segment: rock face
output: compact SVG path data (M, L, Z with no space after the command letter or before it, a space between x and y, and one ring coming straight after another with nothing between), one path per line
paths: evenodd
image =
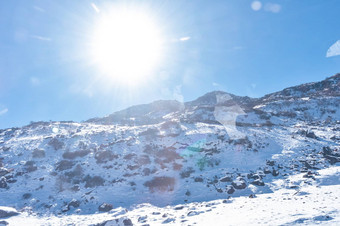
M102 203L104 204L101 204L98 208L99 211L103 212L107 212L113 209L113 205L106 203Z
M9 207L0 206L0 218L6 218L17 215L20 213L16 211L16 209Z
M244 178L240 177L236 178L232 183L232 186L236 189L245 189L247 186Z

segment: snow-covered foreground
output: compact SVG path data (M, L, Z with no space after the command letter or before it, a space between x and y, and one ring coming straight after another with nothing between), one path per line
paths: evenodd
M297 174L284 179L274 180L271 186L274 191L273 193L259 194L254 197L241 197L226 199L222 199L206 202L199 202L161 208L146 204L140 205L129 210L121 208L114 209L107 213L86 215L38 216L33 213L25 213L5 219L10 225L125 225L162 225L166 224L171 225L273 225L310 224L340 225L340 165L317 171L320 174L313 179L303 177L304 174ZM299 188L290 187L286 184L300 184Z

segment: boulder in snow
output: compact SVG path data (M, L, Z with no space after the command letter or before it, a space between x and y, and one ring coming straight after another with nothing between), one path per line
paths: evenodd
M5 218L17 215L20 213L18 212L17 211L17 210L11 207L0 206L0 218Z

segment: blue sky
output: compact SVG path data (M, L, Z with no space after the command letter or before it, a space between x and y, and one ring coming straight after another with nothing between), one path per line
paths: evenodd
M298 84L321 80L334 74L340 72L340 57L337 52L339 48L334 48L331 57L326 57L327 50L340 39L340 26L339 22L340 2L336 0L285 0L255 1L251 0L229 1L225 0L207 1L200 0L182 1L176 0L160 1L103 1L99 0L87 1L16 0L0 2L0 128L25 125L31 121L66 120L80 121L99 116L103 116L132 105L146 103L160 99L192 100L210 91L221 90L238 95L256 97ZM100 75L100 69L88 58L88 43L98 18L109 5L126 4L126 2L132 7L150 14L155 21L162 36L163 47L162 60L153 69L151 79L134 86L122 85Z

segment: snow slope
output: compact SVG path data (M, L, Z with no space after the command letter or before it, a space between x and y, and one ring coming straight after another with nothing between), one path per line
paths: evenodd
M112 218L118 211L123 225L125 217L138 224L138 217L144 211L149 219L153 219L152 224L170 223L179 224L182 219L184 225L220 219L219 223L228 219L228 224L274 224L338 222L338 207L334 201L339 187L338 170L340 159L340 73L320 82L304 84L258 98L240 97L220 91L209 93L191 102L159 101L146 105L135 106L102 118L91 119L86 122L36 122L24 127L0 130L0 206L9 206L21 211L21 215L5 219L9 222L20 222L23 218L40 223L49 220L58 224L65 221L96 223ZM286 205L303 206L301 202L328 205L335 211L328 210L324 214L319 206L309 205L304 211L287 207L280 218L278 206ZM182 205L184 209L196 208L198 215L181 217L175 205ZM164 217L147 213L155 211L173 213L172 217ZM236 212L245 214L251 210L252 214L249 219L237 217ZM277 216L276 220L268 216L268 211ZM327 171L330 177L322 176ZM98 213L112 210L108 214ZM204 208L207 204L215 207ZM128 209L128 213L123 213L124 208ZM252 200L248 196L258 196ZM300 196L304 191L307 196Z

